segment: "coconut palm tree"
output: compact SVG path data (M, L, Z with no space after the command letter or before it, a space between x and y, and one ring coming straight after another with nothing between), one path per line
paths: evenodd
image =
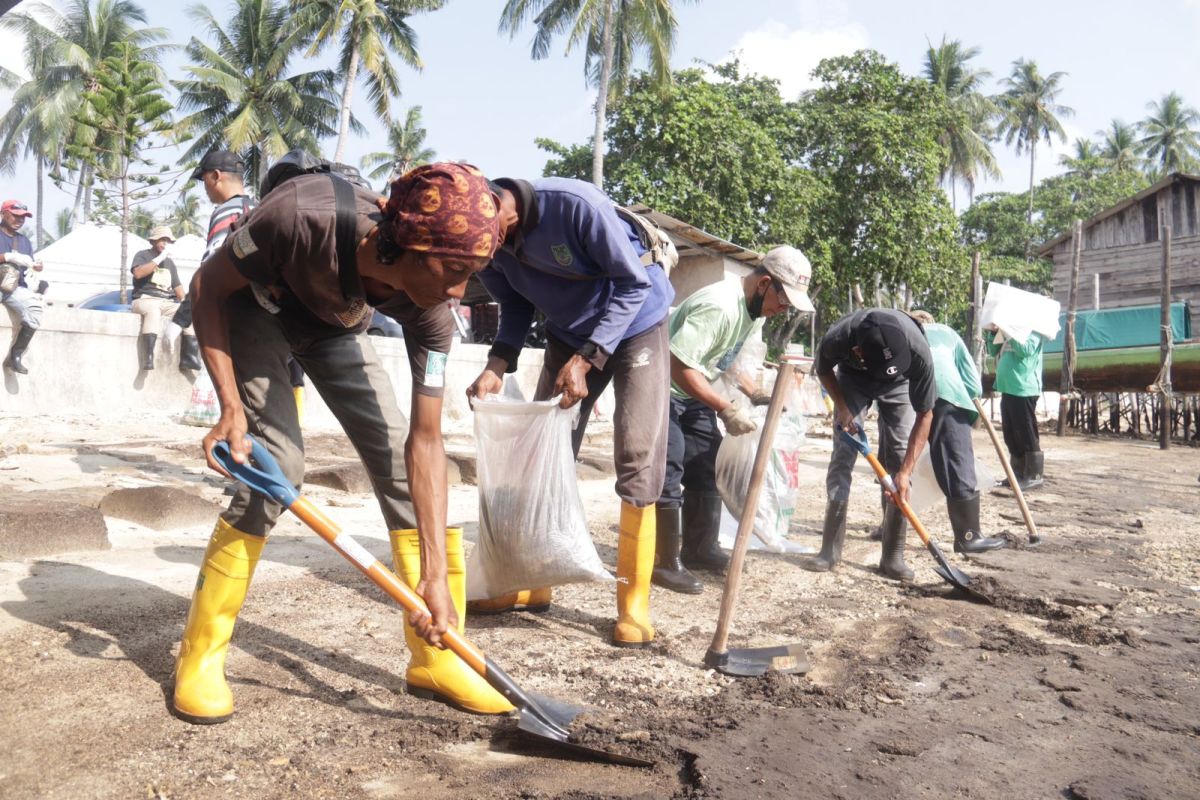
M339 72L343 77L334 161L343 160L350 120L352 98L357 76L363 74L375 113L383 121L391 120L390 101L400 95L399 77L389 58L392 53L403 63L419 71L423 66L417 51L417 36L408 23L408 17L416 12L437 10L446 0L292 0L291 4L296 13L295 19L311 42L307 55L314 56L336 38L339 43Z
M85 144L90 133L76 126L73 115L83 104L86 93L96 88L95 77L104 59L113 55L116 45L127 44L135 48L137 59L156 65L168 46L160 43L169 35L164 28L146 27L146 12L131 0L67 0L62 11L46 3L35 3L4 16L0 25L23 34L27 47L35 46L41 50L44 63L30 78L37 84L26 89L25 102L37 112L36 133L44 145L56 150L48 160L52 165L51 176L61 175L61 167L65 166L79 176L72 216L78 223L90 214L91 193L95 164L63 162L60 151L72 142Z
M376 180L402 174L415 167L432 161L436 155L434 150L424 145L427 132L422 123L420 105L409 108L404 122L393 122L388 129L388 151L377 152L368 154L362 158L361 165L364 170L369 170L368 176Z
M1068 173L1082 178L1086 180L1091 180L1104 171L1105 164L1099 147L1092 139L1076 138L1073 144L1073 153L1059 156L1059 164L1066 168Z
M1096 133L1102 138L1101 157L1106 163L1110 171L1117 171L1134 170L1140 167L1141 159L1138 153L1137 131L1133 125L1127 124L1118 119L1113 119L1108 129Z
M656 83L665 88L671 82L670 59L677 25L672 0L507 0L500 19L499 30L513 38L525 22L532 21L537 28L530 53L535 60L549 56L551 40L558 34L566 34L568 54L582 43L585 49L585 74L588 84L597 88L593 145L593 184L603 188L604 127L608 103L625 92L635 58L644 51L649 60L650 74Z
M1141 122L1140 128L1143 135L1139 143L1140 150L1150 162L1156 161L1163 175L1193 167L1200 152L1200 139L1196 128L1200 125L1200 113L1193 107L1187 105L1178 93L1171 92L1158 101L1147 104L1150 115Z
M205 4L190 6L188 13L216 44L210 45L193 36L184 49L191 61L182 68L188 78L172 82L179 91L178 107L189 114L178 123L180 138L191 137L191 143L179 163L195 163L207 150L220 146L240 153L247 166L247 178L259 186L268 161L298 147L317 152L319 139L333 134L339 106L333 71L325 69L289 75L290 61L306 44L301 27L291 23L289 6L276 0L239 0L226 27ZM362 130L353 116L350 121L352 129Z
M983 83L992 74L987 70L971 68L969 62L980 53L979 47L964 47L959 40L949 40L944 36L939 46L928 45L924 68L925 78L942 89L956 115L942 136L941 141L946 150L946 159L940 179L950 185L952 204L956 209L956 184L960 181L966 184L971 203L977 180L981 177L1000 178L1000 172L989 142L994 133L993 121L998 114L996 103L980 91Z
M172 228L173 232L180 236L192 234L200 236L205 235L207 227L201 217L199 196L192 191L192 187L188 186L185 190L181 192L175 202L168 210L162 222Z
M1014 62L1012 72L1002 83L1008 88L997 100L1003 114L999 129L1008 145L1014 145L1018 155L1027 150L1030 157L1030 182L1027 226L1032 235L1032 220L1034 204L1035 166L1037 146L1044 140L1048 143L1053 135L1064 143L1067 137L1059 118L1072 115L1074 110L1055 101L1062 90L1061 83L1066 74L1061 71L1042 76L1036 62L1019 59ZM1027 257L1031 256L1032 238L1027 241Z

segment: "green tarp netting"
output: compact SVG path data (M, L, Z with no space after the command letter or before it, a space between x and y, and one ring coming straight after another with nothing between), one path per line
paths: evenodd
M1161 314L1161 306L1157 304L1098 310L1078 311L1076 315L1075 336L1077 351L1156 345L1160 343L1159 329ZM1192 337L1190 309L1186 302L1171 303L1170 314L1175 343ZM1061 330L1055 340L1046 344L1043 352L1050 353L1062 352L1066 325L1065 311L1060 317Z

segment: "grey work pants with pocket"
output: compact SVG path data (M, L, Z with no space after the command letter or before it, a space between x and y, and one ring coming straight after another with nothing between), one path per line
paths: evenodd
M839 367L835 373L844 399L860 428L866 431L863 416L873 401L878 409L878 440L872 446L885 469L893 475L899 468L905 456L909 437L915 423L916 416L909 397L909 385L907 379L891 384L880 384L850 370L844 370ZM839 435L833 437L833 450L826 478L827 500L845 501L849 499L853 468L859 455L858 450Z
M302 350L293 350L278 317L260 307L246 292L230 299L231 354L250 433L266 446L289 480L299 488L304 477L304 445L288 367L289 356L294 356L353 444L367 472L389 530L417 528L406 472L404 450L409 428L408 420L399 409L391 382L366 334L340 333L305 344ZM241 484L222 518L245 534L267 536L283 508Z

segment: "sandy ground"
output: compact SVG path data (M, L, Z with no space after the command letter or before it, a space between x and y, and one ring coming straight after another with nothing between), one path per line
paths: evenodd
M811 798L1176 798L1200 796L1200 482L1200 450L1179 447L1164 455L1150 442L1046 437L1048 485L1028 497L1046 543L1028 550L1016 504L1008 493L985 495L984 528L1013 538L1016 548L971 560L949 557L987 589L995 604L971 602L936 578L931 559L911 534L907 557L918 578L906 587L876 575L879 547L866 538L878 515L877 491L862 464L854 488L846 562L831 575L800 570L801 555L750 555L730 645L804 644L813 668L807 675L734 679L703 668L721 597L721 581L707 575L705 593L690 598L653 589L652 611L659 637L647 651L618 650L607 644L615 608L612 584L561 586L549 614L469 619L468 636L527 689L592 707L621 747L656 760L652 769L579 760L530 740L508 719L474 717L411 697L402 690L406 653L397 607L290 517L278 525L255 579L227 661L238 712L227 725L195 728L167 713L173 660L212 516L160 531L108 516L109 550L0 562L0 796L7 798ZM89 503L120 487L169 485L221 504L223 481L204 472L197 448L200 431L149 415L118 424L43 414L0 418L0 493L64 490ZM372 498L315 487L308 494L371 552L387 559L386 533ZM818 545L829 439L813 435L802 463L802 500L790 536L801 547ZM618 505L606 478L580 482L598 552L613 567ZM312 436L308 460L317 465L352 455L343 439ZM475 488L455 486L449 516L475 531ZM951 540L943 508L923 515L949 554ZM982 434L976 452L996 463Z

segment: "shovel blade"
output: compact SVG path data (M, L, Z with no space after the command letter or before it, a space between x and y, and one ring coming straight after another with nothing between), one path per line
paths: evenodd
M795 644L755 648L732 648L724 652L718 653L710 650L705 654L705 665L725 674L738 677L754 677L763 675L769 672L777 672L785 674L804 674L810 669L802 644Z
M610 752L604 749L570 741L569 731L572 721L587 708L565 703L548 697L527 692L526 695L532 703L519 707L518 728L561 749L565 749L593 759L597 758L611 763L631 766L652 767L656 762L621 753Z

